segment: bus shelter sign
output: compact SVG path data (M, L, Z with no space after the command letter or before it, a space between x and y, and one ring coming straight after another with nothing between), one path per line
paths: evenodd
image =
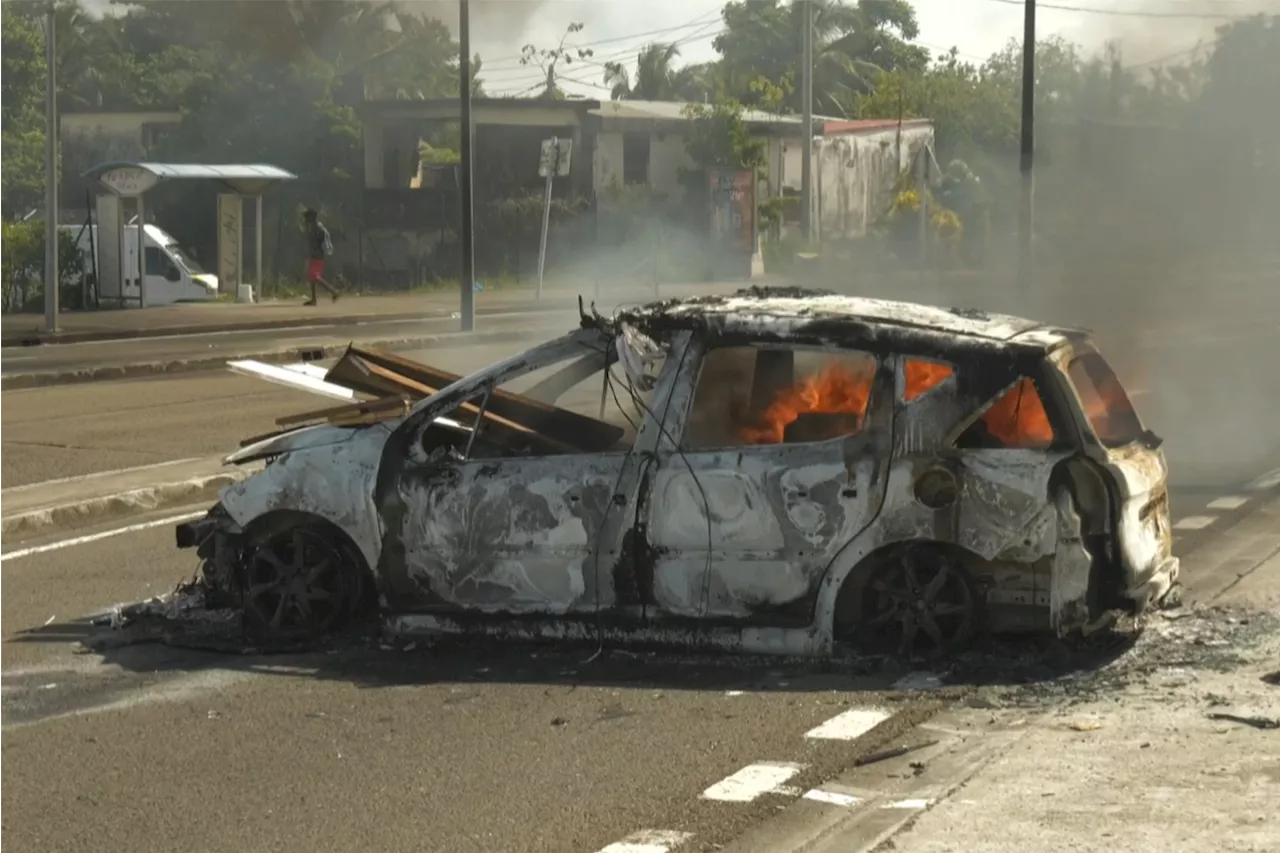
M99 182L118 196L127 197L134 197L142 195L157 183L157 177L149 171L138 167L121 167L106 171L98 178Z

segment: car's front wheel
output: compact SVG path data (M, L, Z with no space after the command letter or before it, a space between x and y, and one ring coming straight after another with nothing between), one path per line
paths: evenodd
M242 559L242 602L246 630L253 638L264 640L314 639L342 627L359 607L364 592L364 573L358 556L339 531L322 521L298 519L264 525L248 532Z

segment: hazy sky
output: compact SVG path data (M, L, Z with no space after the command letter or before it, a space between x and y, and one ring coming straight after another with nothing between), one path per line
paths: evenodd
M607 97L608 91L602 85L603 63L618 60L633 66L637 51L650 41L678 41L684 61L702 61L716 57L711 44L721 27L720 12L725 0L472 0L472 50L480 52L484 61L484 79L489 93L516 94L539 85L540 71L519 65L520 46L555 47L570 22L584 22L585 28L566 43L592 49L596 53L587 64L576 63L561 70L560 83L567 92L585 97ZM1213 41L1214 29L1232 16L1261 12L1280 13L1280 0L1039 0L1038 37L1059 34L1091 49L1100 49L1108 40L1119 40L1127 65L1147 65ZM941 54L954 45L965 59L981 61L1013 39L1022 38L1022 0L913 0L921 30L917 42ZM457 0L399 0L428 11L450 25L456 26ZM88 7L105 8L110 0L83 0Z
M530 42L540 46L555 46L570 21L581 21L587 26L569 42L594 49L593 62L618 60L634 62L635 52L649 40L680 41L683 58L689 62L715 58L712 41L721 25L719 14L724 0L500 0L483 0L484 9L473 13L473 40L485 59L488 90L511 94L538 84L538 72L517 65L518 44ZM1112 39L1121 41L1125 64L1144 64L1212 40L1215 28L1228 16L1256 12L1280 13L1280 0L1041 0L1038 13L1039 37L1058 34L1096 50ZM1011 38L1022 38L1022 6L1020 0L914 0L921 29L918 42L940 53L955 45L965 58L978 61L1001 49ZM601 85L602 69L597 65L575 65L561 78L564 90L589 97L608 97ZM1071 10L1048 8L1045 4L1078 7ZM1113 14L1079 11L1083 9L1105 10ZM651 31L680 27L664 34Z

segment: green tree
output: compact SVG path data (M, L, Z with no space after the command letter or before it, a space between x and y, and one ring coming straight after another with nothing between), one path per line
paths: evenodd
M14 3L5 3L0 8L0 23L3 39L0 55L3 91L2 108L3 133L0 143L3 166L0 175L4 219L12 219L41 204L44 190L44 104L43 99L45 72L43 34L35 20L17 10ZM6 256L10 249L6 242L4 249Z
M784 4L778 0L735 0L725 6L722 14L726 29L713 43L721 57L727 92L749 106L757 106L762 99L750 86L761 78L790 89L785 106L792 112L801 112L799 87L794 80L801 51L805 1L813 4L814 110L819 113L840 114L848 105L853 94L870 90L879 72L899 69L922 69L928 61L927 50L907 43L919 33L914 10L906 0L861 0L853 5L834 0L804 0Z
M641 50L637 58L634 84L627 69L621 62L610 62L605 64L604 85L611 88L611 98L615 100L627 99L638 100L698 100L712 90L707 74L708 66L704 64L675 67L675 61L680 55L679 46L673 43L651 43Z

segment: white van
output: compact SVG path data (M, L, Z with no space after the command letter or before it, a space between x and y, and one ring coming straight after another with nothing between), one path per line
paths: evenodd
M208 273L180 247L177 240L156 225L145 225L146 239L144 273L146 277L146 300L149 307L188 301L210 301L218 296L218 281L216 276ZM140 296L138 282L137 240L138 225L127 225L124 230L124 278L123 297L137 301ZM100 279L101 247L98 226L65 225L60 227L78 241L77 245L82 255L85 273L91 273L95 268L93 251L97 250Z

